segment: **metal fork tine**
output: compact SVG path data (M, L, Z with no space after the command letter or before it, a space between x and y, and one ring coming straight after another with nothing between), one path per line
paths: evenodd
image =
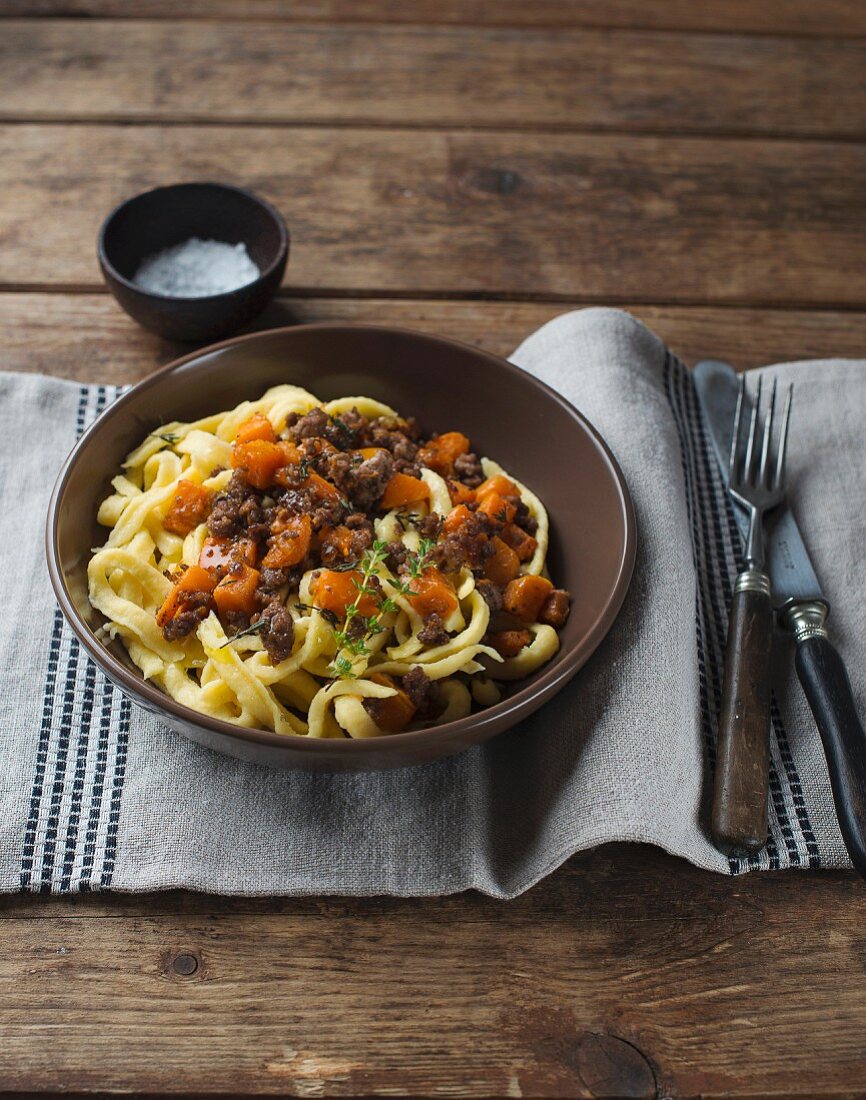
M764 424L763 438L758 479L758 483L770 487L767 479L769 450L772 436L772 428L777 392L777 381L774 377L769 404Z
M773 488L777 489L784 485L786 453L788 436L788 432L793 393L793 382L788 387L782 419L782 423L778 447L778 453Z
M742 412L744 403L745 385L745 377L741 375L739 382L737 399L730 453L728 479L731 486L737 482L737 457L741 432Z
M756 389L750 424L748 441L743 474L743 481L748 484L752 483L753 464L755 456L755 447L757 436L759 407L761 399L762 380L759 376Z

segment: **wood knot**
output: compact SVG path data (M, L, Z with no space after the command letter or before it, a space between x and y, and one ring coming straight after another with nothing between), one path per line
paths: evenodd
M621 1097L626 1098L655 1098L658 1094L656 1079L652 1065L646 1057L637 1047L625 1040L610 1034L588 1033L580 1038L574 1057L575 1070L590 1096L601 1098Z
M164 952L162 963L162 970L166 976L173 979L188 980L195 977L203 977L203 965L200 953L192 950L173 951Z
M516 1046L525 1052L522 1062L515 1068L515 1095L558 1095L603 1098L638 1098L652 1100L659 1095L655 1069L649 1059L631 1042L612 1034L579 1031L572 1011L545 1005L508 1006L501 1017L506 1030L514 1036Z

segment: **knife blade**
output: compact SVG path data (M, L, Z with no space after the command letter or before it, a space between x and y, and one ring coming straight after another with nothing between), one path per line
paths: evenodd
M797 603L821 602L829 612L829 604L823 594L808 553L789 505L786 500L767 517L765 528L767 566L771 577L774 606L781 612ZM726 488L728 483L728 462L732 439L732 432L738 389L737 375L727 363L708 359L698 364L692 373L701 409L709 429L709 436ZM742 509L734 507L735 517L744 540L748 529L748 517Z
M829 609L788 501L776 508L775 522L766 529L767 565L780 624L793 633L796 643L795 666L823 743L840 830L854 867L866 878L866 735L860 721L844 661L828 637L825 622ZM737 376L729 365L713 359L698 364L693 373L699 403L723 480L728 485L728 465L738 388ZM748 518L735 506L736 522L744 539L748 527Z

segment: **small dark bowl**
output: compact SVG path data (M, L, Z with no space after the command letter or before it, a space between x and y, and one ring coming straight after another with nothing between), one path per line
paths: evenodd
M63 613L91 657L123 691L178 732L222 752L274 767L332 771L374 770L425 763L466 749L509 728L563 688L590 656L613 623L628 588L635 557L635 520L629 495L617 463L598 433L574 407L542 382L502 359L455 341L397 329L357 325L308 325L247 335L188 355L147 378L114 403L82 437L59 475L49 507L46 537L49 573ZM458 429L470 436L480 453L490 456L539 494L551 518L551 539L548 560L551 576L573 594L572 611L561 633L561 648L554 658L525 681L512 683L501 703L442 726L368 739L315 739L241 727L201 714L175 701L143 678L118 639L107 645L94 633L106 621L91 607L87 594L87 569L92 547L103 545L108 531L96 522L97 509L126 455L139 443L146 432L169 419L192 420L258 396L269 387L282 382L297 384L324 399L363 393L417 417L424 432Z
M193 342L211 341L230 334L256 317L276 294L285 271L289 248L289 234L283 219L274 207L244 188L209 182L192 182L156 188L124 201L108 215L98 235L98 260L107 285L126 312L142 326L169 339ZM243 243L260 272L258 279L232 291L199 298L165 296L143 290L132 281L143 259L192 237L217 240L231 244Z

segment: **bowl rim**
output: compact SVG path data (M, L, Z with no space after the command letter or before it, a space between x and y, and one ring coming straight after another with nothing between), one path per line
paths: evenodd
M117 399L86 429L65 460L58 475L49 502L45 532L46 557L50 579L61 610L80 643L108 677L134 697L143 696L165 719L197 726L238 741L320 755L364 757L386 751L424 747L428 743L444 746L454 741L462 742L468 729L473 729L472 744L484 741L506 712L519 712L514 724L537 709L571 679L598 647L618 615L630 585L636 559L637 543L636 518L631 497L619 464L604 439L583 414L545 382L507 360L465 342L402 327L363 323L321 322L268 329L220 341L179 357L138 382ZM118 416L140 393L159 385L164 378L195 360L258 339L317 330L351 333L369 331L413 337L483 356L508 373L527 378L577 421L591 438L609 468L617 488L623 516L625 538L615 582L596 620L574 647L561 660L518 691L484 710L439 726L370 738L324 739L244 727L202 713L180 703L138 674L134 674L100 642L79 612L69 592L59 564L58 519L65 488L83 450L108 419Z
M221 299L252 289L274 274L287 261L290 239L290 233L284 218L273 204L251 190L242 186L209 180L191 180L156 186L140 192L121 201L105 216L97 236L97 257L101 266L110 273L111 277L127 289L145 298L163 302L174 302L183 304L217 302ZM138 200L152 194L183 189L189 187L209 187L237 193L249 198L265 210L277 227L280 239L276 257L259 274L255 279L232 289L215 294L199 296L164 295L147 290L121 274L109 258L105 245L105 238L112 221L125 207Z

